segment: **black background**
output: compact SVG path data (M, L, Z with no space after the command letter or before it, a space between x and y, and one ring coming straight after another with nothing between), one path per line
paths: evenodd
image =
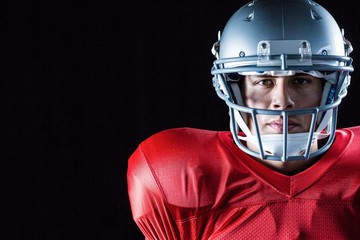
M216 95L211 83L210 69L214 60L209 49L217 39L217 32L222 29L231 14L248 1L92 1L85 1L29 1L25 2L11 1L3 3L1 18L1 117L2 155L0 163L0 180L2 186L0 196L2 225L0 231L0 239L35 239L39 240L66 239L99 239L103 240L122 239L143 239L132 219L128 199L126 181L127 159L141 141L158 131L174 127L193 127L220 130L228 130L227 107ZM355 0L329 1L317 1L331 12L353 45L354 51L351 56L355 59L354 66L357 70L359 18ZM339 128L358 124L360 115L358 109L360 84L355 70L349 92L340 108Z

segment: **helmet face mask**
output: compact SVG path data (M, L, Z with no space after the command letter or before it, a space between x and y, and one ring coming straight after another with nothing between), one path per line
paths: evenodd
M350 80L349 72L353 71L352 60L348 55L352 50L350 42L345 39L342 32L333 18L324 8L314 2L306 0L276 0L272 1L260 0L255 0L242 7L230 18L218 40L215 44L212 51L216 58L212 69L213 79L213 84L218 95L229 106L230 128L234 139L239 148L245 152L257 158L282 161L295 160L305 160L323 154L331 145L335 136L337 109L343 97L345 97ZM247 75L292 76L299 73L311 75L325 80L321 98L321 102L319 106L301 109L281 110L259 109L246 106L241 91L240 81ZM276 116L282 120L282 134L261 134L258 120L262 116ZM310 118L308 131L299 133L288 133L289 119L306 114ZM315 147L318 139L323 139L327 142L319 148ZM255 145L256 149L249 147Z

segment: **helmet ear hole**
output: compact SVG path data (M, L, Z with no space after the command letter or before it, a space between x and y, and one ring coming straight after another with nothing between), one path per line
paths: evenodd
M231 73L226 74L226 77L227 81L239 81L241 79L241 75L239 73L235 72Z

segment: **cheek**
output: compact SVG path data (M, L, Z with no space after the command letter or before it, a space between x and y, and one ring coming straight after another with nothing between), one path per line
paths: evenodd
M252 93L248 93L245 95L243 95L246 100L244 101L247 107L258 108L266 108L268 100L266 97L266 96L258 94Z
M315 82L310 88L302 94L299 94L297 103L300 108L311 107L316 107L320 106L323 91L323 87L321 82ZM306 101L303 100L307 99L306 100Z
M314 92L309 94L299 95L297 96L297 100L295 101L295 105L299 108L316 107L317 107L320 105L322 93L320 92ZM303 100L306 99L306 101Z

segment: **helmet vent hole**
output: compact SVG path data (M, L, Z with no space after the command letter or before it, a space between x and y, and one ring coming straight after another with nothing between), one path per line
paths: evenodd
M254 0L248 4L248 7L253 6L255 2L256 1L258 0Z
M263 151L268 155L272 155L270 156L274 155L271 151L267 150Z
M305 149L301 149L303 150L299 151L299 155L305 155L306 151Z
M314 20L319 20L323 18L316 12L312 10L310 10L312 20L313 19Z
M309 4L314 6L318 6L319 5L315 2L311 0L308 0L308 2Z
M251 13L243 20L248 21L252 21L254 18L254 12Z

